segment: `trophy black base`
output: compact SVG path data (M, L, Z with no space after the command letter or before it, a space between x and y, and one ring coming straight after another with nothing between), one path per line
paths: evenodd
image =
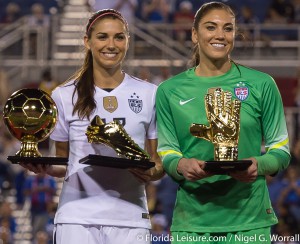
M118 158L91 154L79 160L79 163L87 164L91 165L115 168L123 169L132 168L136 168L147 169L151 168L155 166L155 163L150 161L144 160L132 160L124 158Z
M242 171L247 169L252 163L252 161L250 160L240 160L236 161L206 161L205 163L204 170L207 171L217 174L227 174L231 172L238 171Z
M67 165L68 159L69 158L61 157L32 157L14 156L8 156L7 159L13 163L11 164L17 164L22 163L26 164L27 163L36 164L40 164L57 165Z

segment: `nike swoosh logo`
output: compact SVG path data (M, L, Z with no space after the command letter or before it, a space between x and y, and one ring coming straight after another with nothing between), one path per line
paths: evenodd
M183 105L195 99L195 98L195 97L188 100L182 101L181 99L179 102L180 105Z

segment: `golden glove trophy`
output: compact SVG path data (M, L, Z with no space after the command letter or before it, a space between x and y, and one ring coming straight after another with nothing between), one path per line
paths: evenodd
M205 170L223 174L229 172L227 171L243 170L247 169L251 164L251 160L238 160L238 145L240 126L240 115L241 101L234 99L232 101L232 95L229 91L224 91L220 88L211 88L205 98L206 115L209 122L209 126L193 123L190 128L190 131L193 136L207 140L214 144L214 161L206 161Z
M148 154L136 144L128 134L121 124L117 121L113 121L109 123L104 123L99 116L95 116L90 125L87 129L86 133L88 140L88 142L98 144L103 144L112 148L113 148L120 157L120 158L109 157L100 155L89 155L78 162L83 163L96 165L119 168L126 168L135 167L147 169L152 167L156 164L154 162L150 162L150 158Z
M42 157L42 156L38 149L38 143L45 140L53 131L57 120L57 109L54 101L47 93L39 89L24 88L13 93L7 101L4 107L3 114L4 123L12 135L21 142L21 149L17 152L15 156L8 156L8 158L12 163L16 163L23 162L21 163L56 164L66 164L69 158L57 157Z

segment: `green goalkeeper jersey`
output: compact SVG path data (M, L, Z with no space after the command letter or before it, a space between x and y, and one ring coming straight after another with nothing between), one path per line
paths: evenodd
M164 169L179 185L172 223L171 231L203 232L232 232L259 228L273 225L278 222L272 208L264 174L268 174L268 168L272 168L269 172L274 173L287 167L290 158L288 137L282 100L278 89L272 77L262 72L240 65L232 63L232 67L226 74L212 77L200 77L195 74L195 67L177 75L162 83L158 88L156 100L158 131L158 151L163 161ZM225 175L216 175L193 182L187 180L177 172L178 161L182 158L195 158L206 161L214 160L214 147L211 142L192 136L189 129L192 123L209 125L206 115L204 98L209 88L216 88L217 86L232 93L233 98L241 100L240 131L238 147L239 159L254 157L258 160L258 178L252 183L243 183ZM266 153L262 155L262 145L265 145Z

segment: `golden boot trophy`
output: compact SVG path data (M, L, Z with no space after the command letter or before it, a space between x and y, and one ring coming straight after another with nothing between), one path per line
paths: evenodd
M104 123L99 116L96 115L87 129L86 134L89 142L98 144L100 143L108 146L115 150L118 155L126 158L117 158L107 157L99 155L90 155L79 162L86 163L92 163L96 165L116 167L120 168L133 167L151 168L155 164L149 161L150 157L146 152L136 144L128 134L122 125L117 121L113 121L109 123ZM110 165L110 161L113 162Z
M88 126L86 134L90 143L100 143L105 144L110 147L114 149L120 156L124 156L129 159L134 160L149 160L150 158L148 154L135 143L127 133L121 124L117 121L113 121L109 123L104 124L99 116L95 116L92 121L90 126Z

